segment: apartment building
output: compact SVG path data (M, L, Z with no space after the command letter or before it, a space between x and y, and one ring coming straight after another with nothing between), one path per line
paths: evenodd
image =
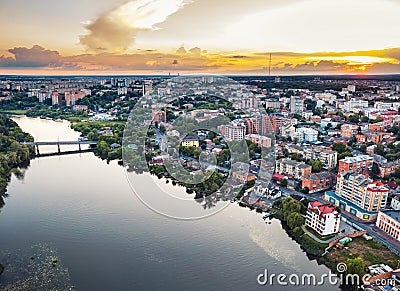
M309 147L305 147L303 153L304 158L308 160L308 159L313 160L318 160L322 162L324 168L329 170L330 169L334 169L337 165L337 152L333 151L321 146L311 146Z
M338 213L333 205L329 204L324 204L318 201L314 201L309 203L307 210L306 220L305 225L315 230L319 234L323 236L334 234L339 231L340 223L340 213Z
M235 141L233 140L239 141L244 139L246 132L246 127L245 125L241 125L237 124L239 125L223 125L219 127L219 132L220 130L221 135L223 135L226 140L231 141Z
M330 172L322 172L318 173L312 173L312 174L308 176L304 176L302 179L302 188L307 188L309 189L309 193L314 193L316 192L325 190L330 188L335 185L336 179L336 175Z
M302 114L304 110L304 102L303 98L302 98L298 96L291 96L290 101L290 109L291 113L296 114L302 115Z
M355 172L366 172L370 166L371 168L374 161L374 160L371 156L367 155L358 155L360 156L352 157L346 157L346 158L339 161L338 173L341 174L345 174L350 172L354 173Z
M249 140L256 144L260 147L268 147L268 148L272 146L272 140L270 137L258 135L256 134L249 134L245 136L246 141L247 140Z
M376 225L378 227L386 233L396 239L400 241L400 212L398 211L384 211L386 212L379 211L377 218Z
M381 182L375 182L362 174L354 173L348 173L343 175L339 174L337 177L336 189L336 193L332 192L326 192L324 198L327 201L338 206L345 211L364 221L374 221L377 217L378 210L385 209L390 189Z
M300 179L304 177L305 176L311 175L312 168L311 166L301 162L298 162L285 158L276 161L276 163L275 172L279 174L283 174L289 177L292 177L296 179Z

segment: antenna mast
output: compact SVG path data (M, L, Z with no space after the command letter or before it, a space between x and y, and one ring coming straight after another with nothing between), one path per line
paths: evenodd
M271 67L272 57L272 53L270 53L269 56L269 76L271 76Z

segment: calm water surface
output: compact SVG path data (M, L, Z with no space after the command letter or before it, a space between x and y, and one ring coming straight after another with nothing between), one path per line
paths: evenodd
M314 273L318 275L329 272L327 268L309 260L297 244L289 238L277 219L266 224L257 213L233 204L217 214L205 219L193 221L179 221L156 214L141 203L131 190L123 168L115 162L108 164L89 153L71 155L39 158L33 160L23 179L12 178L9 188L9 196L0 214L0 261L8 267L0 278L0 287L9 286L18 279L31 272L24 264L29 264L29 256L39 256L41 248L49 248L48 252L56 253L58 260L56 272L77 290L250 290L261 289L280 290L285 289L310 291L311 287L258 286L256 276L267 268L269 272L291 274ZM76 140L79 134L70 129L68 123L22 117L14 119L24 130L30 132L38 141L51 140ZM160 185L146 185L149 195L166 187L177 195L184 195L184 188L170 186L160 179ZM336 286L315 287L315 290L339 290ZM200 205L194 201L190 206L197 212ZM51 146L40 151L56 151Z

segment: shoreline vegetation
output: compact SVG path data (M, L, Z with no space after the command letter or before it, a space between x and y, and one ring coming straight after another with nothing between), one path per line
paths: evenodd
M35 155L35 151L34 148L19 144L22 142L28 142L34 140L32 136L28 133L23 132L16 122L4 115L0 115L0 145L1 143L0 152L0 197L6 196L7 186L13 172L17 177L22 173L18 170L28 167L31 160ZM0 207L4 201L0 198Z
M384 246L373 240L366 240L361 237L357 237L347 244L345 248L341 249L334 247L328 249L329 243L321 243L316 241L305 233L301 227L304 223L304 218L309 200L305 199L300 202L298 202L290 196L282 200L277 200L271 209L272 215L270 218L275 218L281 221L282 226L290 238L297 242L310 260L316 260L318 264L324 265L334 273L340 274L337 269L338 263L345 263L348 268L346 274L357 274L361 277L366 274L366 266L371 265L384 263L388 265L393 269L398 269L400 262L400 257ZM342 290L357 290L357 286L348 285L341 286Z
M5 203L3 198L7 196L7 188L13 173L18 179L24 175L19 170L29 166L30 161L35 155L34 148L22 145L19 143L22 142L33 141L33 137L28 133L23 132L16 122L15 122L5 115L0 115L0 192L0 212ZM3 272L5 268L0 262L0 276Z

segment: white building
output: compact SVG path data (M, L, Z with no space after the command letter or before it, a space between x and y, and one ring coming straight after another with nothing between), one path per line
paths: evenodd
M290 109L291 113L296 114L302 115L302 114L304 110L304 101L301 97L297 96L292 96L290 99Z
M338 124L338 122L334 121L332 121L332 118L326 118L322 119L320 124L323 129L329 125L329 123L331 128L336 128Z
M354 85L348 85L347 90L350 92L355 92L356 90L356 86Z
M400 241L400 212L398 211L384 211L386 212L379 211L376 223L377 228L378 227L386 233L391 236Z
M311 128L307 128L303 127L302 128L298 128L295 133L291 136L292 140L297 139L298 141L311 142L316 142L318 139L318 131L315 130Z
M366 108L368 107L368 101L366 100L362 100L352 99L352 100L345 102L344 106L344 110L348 112L353 112L355 109Z
M378 101L374 103L374 108L380 110L394 110L398 111L400 106L400 102L393 102L389 103L385 102L380 102Z
M320 235L324 236L337 233L339 231L340 219L340 213L338 213L333 205L329 204L324 204L318 201L314 201L309 203L307 211L306 220L306 225L316 231Z
M226 140L231 141L235 140L238 141L243 140L245 136L246 131L246 127L243 125L223 125L219 127L220 134L224 136Z
M391 200L391 204L390 205L392 209L396 210L400 210L400 195L394 195Z

